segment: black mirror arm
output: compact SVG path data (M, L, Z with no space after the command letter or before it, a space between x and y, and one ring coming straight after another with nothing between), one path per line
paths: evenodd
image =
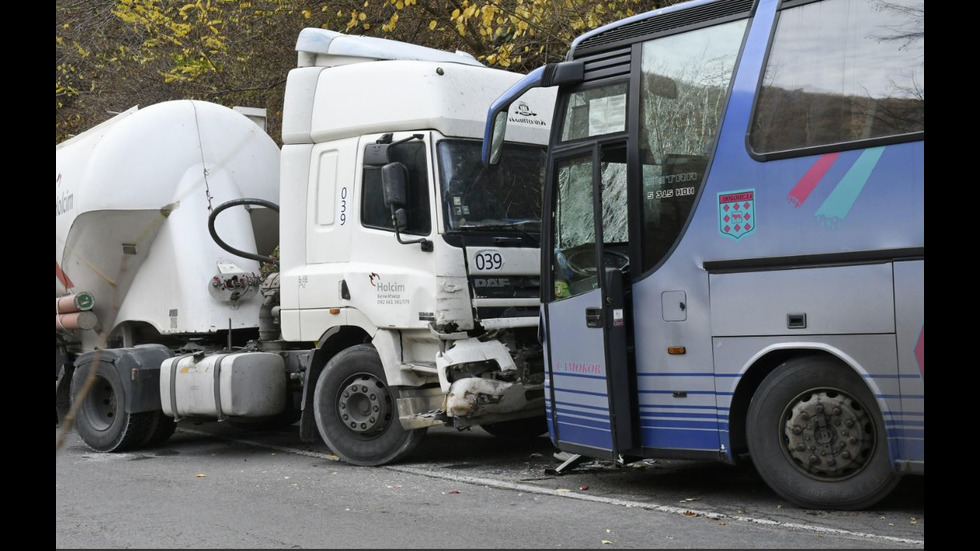
M421 238L407 241L402 239L400 231L397 217L395 213L397 209L393 207L392 210L392 225L397 241L401 244L412 244L419 243L423 252L433 252L433 245L431 241L425 238Z

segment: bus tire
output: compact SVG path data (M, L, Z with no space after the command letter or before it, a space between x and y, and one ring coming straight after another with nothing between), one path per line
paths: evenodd
M343 350L329 360L317 381L314 393L314 411L316 423L321 436L328 448L348 463L365 466L378 466L396 461L411 452L421 441L427 429L404 430L399 422L395 398L387 383L380 357L372 345L360 344Z
M156 412L129 413L125 411L125 387L112 363L101 361L92 361L81 366L75 370L72 380L72 401L78 404L74 422L74 428L88 448L100 452L121 452L141 446L151 437L157 424L153 422ZM84 393L86 380L93 369L95 370L93 382L88 391Z
M852 369L832 357L808 355L789 359L768 375L754 394L748 409L747 440L752 462L762 478L777 494L800 507L814 509L856 510L870 507L890 493L902 478L891 465L887 444L885 427L874 397L866 385Z

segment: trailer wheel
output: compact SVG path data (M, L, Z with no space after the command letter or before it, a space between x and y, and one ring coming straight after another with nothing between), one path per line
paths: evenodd
M882 499L899 483L900 475L892 468L887 447L885 427L872 393L857 374L837 360L824 356L804 356L788 360L765 378L751 400L747 415L747 440L752 461L763 480L779 495L800 507L845 510L866 509Z
M547 419L543 415L530 418L513 420L481 425L481 428L490 434L503 440L516 441L525 441L534 439L548 433Z
M380 358L376 350L371 345L357 345L342 351L328 361L316 384L314 395L314 413L319 432L327 446L336 454L353 465L376 466L393 462L408 454L421 442L427 429L404 430L399 421L394 397L387 384Z
M150 437L155 430L154 416L157 412L129 413L125 412L125 388L116 371L110 363L99 361L94 361L83 365L75 370L72 380L72 402L80 402L75 417L74 426L76 431L87 446L95 451L104 452L116 452L123 451L143 445ZM93 383L86 394L82 395L87 377L93 368L95 371Z

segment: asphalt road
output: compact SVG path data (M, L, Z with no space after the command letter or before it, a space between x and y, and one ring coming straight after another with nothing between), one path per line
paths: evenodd
M752 469L705 462L649 460L623 467L591 460L558 477L545 472L561 463L546 436L528 444L508 444L477 429L462 432L433 427L415 453L398 464L374 468L352 466L339 461L324 444L302 444L294 426L272 431L244 431L218 423L196 425L181 423L175 435L162 446L130 453L104 454L89 451L73 432L56 453L56 548L629 548L920 548L924 546L924 477L908 477L890 497L868 512L804 511L784 501L768 489Z

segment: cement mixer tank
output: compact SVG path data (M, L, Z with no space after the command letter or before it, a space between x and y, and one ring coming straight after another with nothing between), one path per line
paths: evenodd
M128 110L56 147L56 298L59 304L72 304L63 297L85 292L92 303L85 311L87 323L78 323L80 308L58 306L59 335L65 341L92 350L103 333L122 347L132 345L134 332L142 343L194 337L225 339L228 331L256 328L261 298L257 296L259 262L232 255L222 249L208 236L208 210L226 201L246 197L278 202L279 150L273 139L245 115L229 108L207 102L182 100ZM278 216L267 209L236 209L216 219L216 229L225 240L236 248L268 256L278 243ZM235 276L238 289L215 289L215 278L222 282Z

